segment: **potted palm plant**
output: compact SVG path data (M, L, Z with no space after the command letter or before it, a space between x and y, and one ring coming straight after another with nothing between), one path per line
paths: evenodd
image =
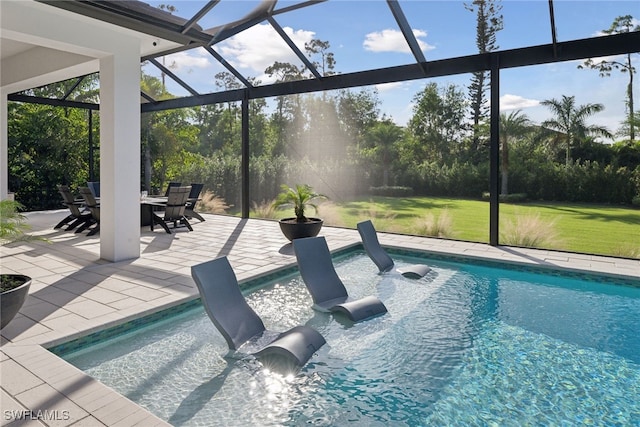
M317 236L323 224L323 220L319 218L309 217L305 216L305 210L312 207L317 213L318 207L315 203L327 197L317 193L308 185L304 185L298 184L294 187L290 187L284 184L281 187L281 192L277 197L274 203L274 207L279 208L293 207L295 216L281 219L279 222L281 230L287 239L291 241L298 238L311 237Z
M4 328L15 316L22 306L27 296L31 282L31 278L27 276L16 274L9 274L1 273L0 278L0 329ZM20 203L7 199L0 201L0 244L3 245L17 241L33 239L34 237L25 233L29 228L25 217L18 211L21 207Z

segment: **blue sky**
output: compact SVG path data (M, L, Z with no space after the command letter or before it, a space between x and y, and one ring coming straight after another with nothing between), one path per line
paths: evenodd
M407 64L415 62L384 0L331 0L277 16L276 21L302 50L304 43L314 38L329 41L336 60L336 71L343 73ZM549 117L547 109L537 104L544 99L559 98L563 95L576 96L576 104L601 103L605 105L605 111L593 117L593 121L615 131L625 114L625 91L629 75L614 71L611 77L601 78L595 70L577 70L578 61L506 70L501 72L501 110L520 108L536 123ZM400 0L400 4L428 61L477 53L475 43L475 15L464 8L464 2L449 0ZM275 61L301 64L267 22L262 23L213 47L244 75L270 82L263 70ZM632 15L640 25L640 0L555 0L554 5L558 41L591 37L608 28L618 15ZM503 0L504 29L497 35L499 50L551 43L548 0ZM411 116L412 99L427 83L434 81L440 84L455 83L466 92L471 75L461 75L442 78L378 86L382 111L403 126ZM164 61L184 80L201 93L216 91L213 75L224 70L205 50L196 49L167 57ZM259 2L238 0L223 0L198 23L206 29L240 18L253 9ZM149 1L151 5L170 4L177 8L176 15L189 18L205 5L204 1ZM188 95L180 86L168 83L169 90L178 95ZM299 3L278 1L276 9ZM639 102L639 82L634 91L637 106ZM634 54L636 67L640 67L640 54ZM144 71L154 74L153 68L147 66Z

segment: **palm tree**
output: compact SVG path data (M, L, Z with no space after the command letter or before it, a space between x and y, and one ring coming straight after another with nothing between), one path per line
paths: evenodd
M576 107L575 102L575 97L563 95L561 100L552 99L542 101L541 104L551 109L552 113L556 116L554 119L545 120L540 124L543 128L548 130L558 132L560 141L563 142L566 150L566 166L570 161L570 154L571 146L577 141L583 140L588 136L601 136L609 138L613 137L606 127L595 125L587 125L586 118L604 110L604 105L599 103L595 104L590 103Z
M367 133L371 147L361 150L365 156L382 165L383 173L383 179L382 186L389 186L389 174L393 160L397 152L396 144L403 138L404 132L402 128L394 123L391 119L383 118L383 120L376 123Z
M308 220L305 216L305 210L309 207L313 208L317 213L318 207L315 202L326 198L326 196L316 193L311 186L307 185L296 184L295 187L290 187L285 184L281 184L281 192L277 197L273 205L276 208L293 207L297 222L307 222Z
M531 123L528 117L520 110L516 110L507 114L503 112L500 116L500 126L499 133L501 149L501 171L502 177L501 192L502 196L508 194L509 151L509 143L511 139L524 135L529 131Z
M584 61L585 62L577 67L581 69L585 67L598 70L601 77L605 77L610 76L613 70L617 70L627 74L629 79L626 90L627 99L626 103L628 112L627 118L625 121L625 130L627 133L623 136L629 136L631 144L635 139L635 130L638 126L634 120L635 113L633 92L634 76L636 69L633 65L632 54L628 53L621 57L595 58L590 58ZM626 15L615 18L610 28L601 32L608 35L626 33L634 31L640 31L640 25L637 25L637 20L630 15Z

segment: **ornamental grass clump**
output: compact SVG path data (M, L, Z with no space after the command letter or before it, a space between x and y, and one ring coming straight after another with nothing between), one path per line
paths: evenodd
M226 212L231 206L227 205L224 199L217 196L211 191L207 190L203 195L201 199L202 199L198 204L198 212L201 212L215 214L225 214Z
M525 247L558 247L558 239L554 222L543 221L538 213L534 215L517 215L515 220L505 221L501 228L500 239L501 244Z
M253 217L265 219L277 219L278 214L276 209L274 205L274 201L266 201L264 200L259 203L252 202L251 216Z
M612 254L619 257L636 259L640 259L640 246L635 246L630 244L626 244L618 247L613 250Z
M358 222L367 220L371 220L375 223L378 230L388 232L404 232L401 226L397 224L395 220L397 215L391 210L387 209L383 209L372 200L370 199L367 210L363 210L358 213Z
M430 213L416 219L413 228L414 232L420 235L443 238L453 237L452 224L453 222L449 211L445 209L446 210L441 211L439 215L435 216L434 214Z
M324 223L330 225L340 227L345 227L347 226L341 214L339 207L335 203L331 202L325 202L318 206L317 214L323 219Z

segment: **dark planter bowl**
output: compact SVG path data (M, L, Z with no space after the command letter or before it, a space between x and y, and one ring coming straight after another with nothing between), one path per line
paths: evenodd
M25 281L19 286L5 292L0 295L0 306L1 318L0 329L5 328L19 311L23 304L28 294L29 288L32 281L30 277L21 275L8 274L3 276L11 276L12 278Z
M323 224L323 220L319 218L308 218L308 222L297 222L295 217L291 218L286 218L279 220L281 230L287 239L291 241L295 239L309 237L313 237L317 236L321 229Z

